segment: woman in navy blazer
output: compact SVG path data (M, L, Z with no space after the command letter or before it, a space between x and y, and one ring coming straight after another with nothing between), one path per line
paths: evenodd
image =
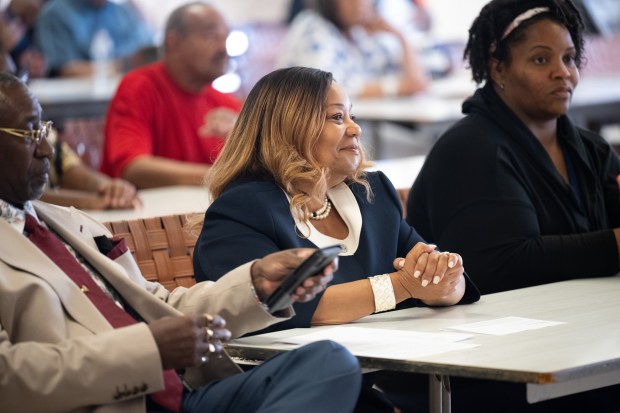
M194 266L197 280L215 280L239 264L278 250L297 247L321 247L339 243L344 247L332 285L311 303L295 307L297 315L289 321L279 324L277 329L350 322L375 312L420 305L448 305L478 301L479 292L464 274L462 259L458 254L437 251L434 245L427 245L411 226L402 219L401 203L390 181L381 173L365 173L367 165L360 142L361 129L353 120L349 98L328 72L315 69L295 67L275 71L262 78L250 93L231 134L207 178L207 186L214 200L206 213L194 254Z

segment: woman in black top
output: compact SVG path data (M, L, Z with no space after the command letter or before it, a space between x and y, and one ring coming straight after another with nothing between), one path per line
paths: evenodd
M431 151L421 172L414 184L407 205L407 219L425 239L461 253L471 276L484 294L570 279L613 275L619 272L620 194L616 178L620 172L620 162L612 147L600 136L575 126L566 116L572 95L579 81L579 69L583 62L582 19L570 0L494 0L485 7L472 25L465 53L477 83L486 83L462 106L466 117L446 132ZM437 188L452 188L448 192Z
M616 179L620 171L620 162L610 145L597 135L574 126L566 116L572 94L579 81L579 68L583 62L582 19L570 0L493 0L485 6L472 25L465 53L476 82L485 84L462 106L466 117L445 133L433 148L410 193L407 208L407 219L426 240L461 253L470 275L484 294L576 278L608 276L619 271L618 239L620 235L620 193ZM452 410L459 412L619 412L618 385L530 405L526 403L524 385L502 382L452 378Z

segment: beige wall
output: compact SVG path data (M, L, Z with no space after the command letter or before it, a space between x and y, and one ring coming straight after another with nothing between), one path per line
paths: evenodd
M290 0L210 0L209 2L215 5L222 13L232 26L241 25L250 22L274 22L283 21L287 16ZM130 0L138 7L152 27L157 28L162 28L170 12L177 7L190 1L191 0Z

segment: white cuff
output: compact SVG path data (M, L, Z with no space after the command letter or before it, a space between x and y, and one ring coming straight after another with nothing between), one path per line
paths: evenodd
M374 297L375 307L375 313L381 312L394 309L396 305L395 295L390 275L388 274L384 274L371 277L368 278L370 282Z

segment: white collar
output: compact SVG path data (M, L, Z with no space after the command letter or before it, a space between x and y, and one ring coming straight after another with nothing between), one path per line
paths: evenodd
M32 215L39 223L39 220L31 202L29 201L26 202L23 209L18 208L7 202L1 199L0 200L0 218L5 220L8 224L21 234L23 234L25 225L25 217L26 213Z
M311 220L306 224L294 217L297 229L300 234L308 234L308 226L311 231L307 239L320 248L336 244L342 244L344 249L340 256L347 256L352 255L358 250L359 242L362 225L362 220L360 208L349 186L343 182L328 190L327 194L331 201L333 206L339 213L348 228L348 236L344 239L339 239L328 236L318 231L312 224ZM290 197L287 196L290 202Z

